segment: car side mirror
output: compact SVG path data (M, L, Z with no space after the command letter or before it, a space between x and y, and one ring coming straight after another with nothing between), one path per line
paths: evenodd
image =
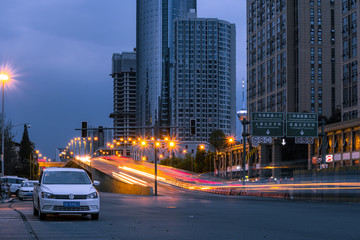
M94 182L93 180L93 185L95 186L99 186L100 184L100 182L95 180Z

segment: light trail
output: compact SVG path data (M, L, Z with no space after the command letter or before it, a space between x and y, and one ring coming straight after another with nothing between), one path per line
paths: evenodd
M125 166L121 167L123 166L118 166L118 168L126 170L140 175L153 179L155 179L155 175L151 174L141 171L131 168ZM162 181L166 181L166 179L162 177L157 176L157 179Z
M121 172L117 173L116 172L112 172L113 176L114 176L122 181L126 182L126 183L142 185L143 186L147 186L146 182L135 177L133 177L127 174Z

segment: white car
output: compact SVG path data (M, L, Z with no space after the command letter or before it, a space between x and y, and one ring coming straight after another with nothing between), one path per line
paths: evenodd
M6 183L10 185L10 190L12 194L16 194L16 193L20 186L22 182L27 180L29 179L19 177L17 176L5 176L1 178L1 182L4 183Z
M46 168L41 174L39 180L39 184L34 186L33 197L33 215L39 215L41 220L45 219L47 214L79 214L86 215L90 213L92 220L97 220L99 216L100 206L100 200L98 191L93 187L101 184L97 181L92 182L87 173L83 169L67 168Z
M39 182L37 181L23 181L20 186L21 187L17 190L16 194L19 199L22 200L26 198L31 198L31 200L33 196L33 192L34 184L36 184Z

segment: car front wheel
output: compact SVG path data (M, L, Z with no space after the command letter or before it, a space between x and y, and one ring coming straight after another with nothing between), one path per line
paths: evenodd
M95 213L97 214L91 214L91 219L94 220L98 220L99 217L99 213Z
M39 214L39 212L35 207L33 203L33 214L34 216L38 216Z
M46 218L46 214L45 213L41 213L41 211L39 211L39 219L41 220L45 220Z

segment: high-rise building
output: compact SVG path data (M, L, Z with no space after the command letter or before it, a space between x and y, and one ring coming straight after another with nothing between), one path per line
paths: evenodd
M136 122L136 52L124 52L120 54L114 53L112 57L112 71L111 75L113 79L113 110L114 112L110 114L110 118L113 118L114 134L114 139L118 139L122 138L127 139L136 137L136 128L135 130Z
M358 97L360 93L358 73L360 59L360 55L357 54L357 47L360 43L360 33L359 28L357 24L360 20L360 2L353 0L342 0L342 63L343 61L342 70L342 118L344 121L347 120L354 119L359 117L358 112L359 114L360 107Z
M248 45L247 88L248 112L302 112L315 113L329 117L341 106L341 27L341 2L332 0L327 1L321 0L294 1L278 0L247 0L247 37Z
M171 104L171 98L170 94L172 70L172 62L170 58L173 47L173 32L174 20L179 17L185 17L191 8L196 10L196 0L137 0L137 26L136 33L137 65L137 126L150 126L154 125L156 121L163 126L167 126L171 125L170 119L171 111L170 102Z
M235 135L236 117L236 111L235 107L236 101L235 95L236 83L236 64L235 25L226 21L210 18L197 18L195 13L190 13L187 18L180 18L175 21L175 32L174 39L175 43L174 56L174 62L175 64L172 97L172 122L177 126L176 130L178 139L188 141L207 141L212 131L220 129L227 135Z

